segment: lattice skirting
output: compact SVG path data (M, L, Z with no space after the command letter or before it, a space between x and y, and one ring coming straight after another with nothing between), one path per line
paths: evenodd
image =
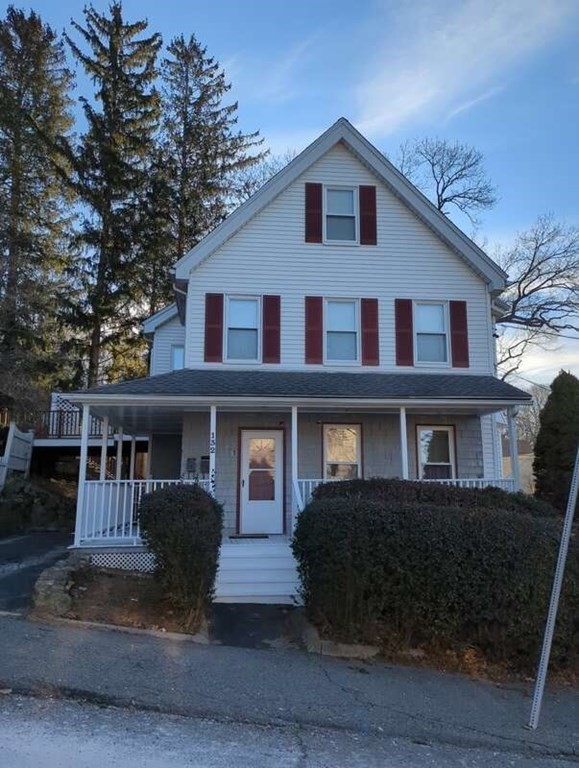
M138 552L113 552L91 553L90 558L91 564L97 567L101 567L114 569L150 572L154 570L154 557L153 553L144 551Z

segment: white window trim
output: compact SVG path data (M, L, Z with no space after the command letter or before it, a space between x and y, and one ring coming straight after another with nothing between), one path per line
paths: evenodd
M261 364L262 360L262 297L257 295L229 294L225 296L224 327L223 331L224 335L223 343L224 357L224 362L239 365L256 365ZM229 358L228 351L229 313L230 301L239 299L242 300L255 300L257 303L257 359L239 359Z
M323 355L324 365L333 366L361 366L361 316L360 299L349 297L324 297L323 302ZM354 303L356 315L356 360L332 360L327 358L327 340L328 326L327 315L328 317L327 307L329 302L335 302Z
M181 370L185 368L185 348L184 344L172 344L171 347L170 358L171 372L178 370ZM175 349L183 349L183 367L179 368L174 367L174 355Z
M360 241L359 190L357 186L353 185L347 185L332 184L323 186L323 191L322 213L323 217L323 244L329 245L348 246L358 246ZM347 190L353 192L353 202L355 226L355 240L339 240L327 238L327 194L328 190ZM338 214L330 214L333 215L340 215Z
M363 454L362 445L362 423L323 423L323 447L322 456L323 460L322 475L324 480L331 481L332 479L327 476L327 465L328 463L326 450L327 448L327 431L332 428L355 428L357 435L357 451L356 462L351 462L356 464L357 468L357 479L363 478L363 465L362 458Z
M418 475L419 479L424 479L423 468L421 453L421 431L426 430L446 431L448 435L449 445L449 453L451 472L451 479L456 479L457 475L455 448L455 426L419 424L416 428L417 453ZM448 466L448 463L436 462L430 462L429 466Z
M413 346L414 366L419 367L451 368L450 353L451 355L450 344L450 329L449 302L445 300L436 300L432 299L424 300L413 300ZM422 305L429 305L442 305L444 313L446 348L446 362L441 361L439 362L433 361L422 361L418 360L418 346L417 313L417 306Z

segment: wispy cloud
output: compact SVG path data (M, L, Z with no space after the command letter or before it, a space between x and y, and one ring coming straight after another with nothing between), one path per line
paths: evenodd
M492 98L505 90L505 85L501 85L490 88L480 95L462 102L457 106L451 109L446 118L448 120L466 112L484 102Z
M315 49L315 38L311 37L299 41L284 52L280 52L279 56L271 57L266 61L262 58L244 57L236 56L230 63L230 70L236 93L245 102L259 102L273 106L283 104L298 97L307 80L304 75Z
M395 131L411 120L440 118L460 114L496 94L507 73L541 48L560 36L579 7L573 0L455 0L443 3L426 0L414 0L399 6L394 12L392 3L384 3L384 29L388 30L377 43L376 52L369 63L368 71L372 73L357 90L359 109L357 124L362 131L372 136L382 136Z

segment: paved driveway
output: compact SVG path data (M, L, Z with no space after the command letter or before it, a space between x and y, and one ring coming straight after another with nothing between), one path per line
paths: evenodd
M30 606L34 585L41 572L61 558L72 541L72 535L57 532L38 532L0 540L0 611L23 611Z

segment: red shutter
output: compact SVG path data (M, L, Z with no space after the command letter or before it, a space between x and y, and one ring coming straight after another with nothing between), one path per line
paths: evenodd
M305 183L305 238L306 242L322 243L322 184L316 183Z
M400 366L411 366L414 364L413 341L413 328L412 301L407 299L395 299L395 306L396 352L396 364Z
M322 297L307 297L305 299L305 362L308 364L319 364L323 363L323 301Z
M280 307L281 301L279 295L267 295L263 297L263 334L262 347L263 345L262 357L263 363L280 363Z
M379 330L378 307L378 300L371 298L361 298L361 305L362 346L362 365L371 366L379 365Z
M360 244L365 245L377 245L377 228L376 205L376 186L359 186L359 193L360 225Z
M222 362L223 350L223 294L207 293L205 297L205 347L204 358L205 362Z
M469 368L469 363L468 325L467 322L467 306L465 301L450 301L450 316L452 363L452 367Z

